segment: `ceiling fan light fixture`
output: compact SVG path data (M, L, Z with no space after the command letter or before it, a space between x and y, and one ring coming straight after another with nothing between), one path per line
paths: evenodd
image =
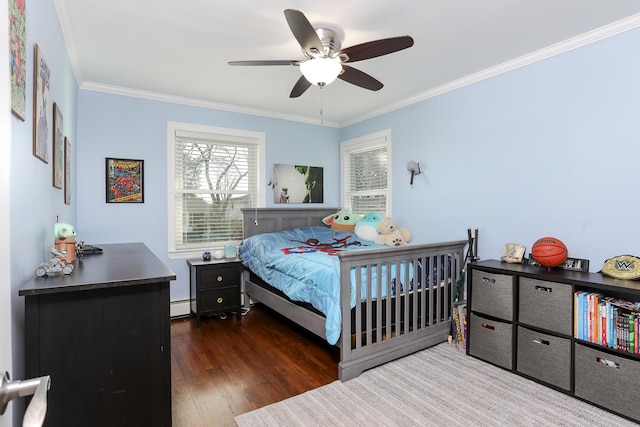
M342 71L342 66L340 60L333 58L314 58L300 64L300 69L305 78L312 84L322 86L332 83Z

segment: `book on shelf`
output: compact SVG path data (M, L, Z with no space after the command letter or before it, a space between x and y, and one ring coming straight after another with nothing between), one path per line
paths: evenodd
M574 295L574 337L578 339L591 342L602 346L640 355L640 302L631 302L626 300L600 294L595 292L581 291L576 291Z

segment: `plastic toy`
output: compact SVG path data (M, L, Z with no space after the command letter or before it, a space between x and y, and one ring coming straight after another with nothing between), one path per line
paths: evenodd
M44 263L41 264L35 271L36 276L41 277L47 274L53 273L57 273L61 272L67 275L72 273L74 269L74 265L67 263L64 259L67 254L52 247L49 247L49 251L51 254L50 258Z
M75 229L72 225L65 223L55 223L54 228L54 236L57 238L62 239L70 237L75 237L76 235Z

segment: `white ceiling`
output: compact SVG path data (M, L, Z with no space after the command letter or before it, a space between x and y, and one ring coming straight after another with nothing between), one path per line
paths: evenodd
M640 0L289 0L54 0L77 81L81 88L133 95L318 123L322 105L325 125L342 126L561 52L615 33L640 26ZM376 93L338 80L323 89L313 86L299 98L289 99L289 93L300 75L299 67L289 66L253 67L230 67L227 62L233 60L305 59L287 24L283 12L287 7L301 10L313 25L324 24L345 32L342 47L394 36L411 35L416 43L411 48L385 56L354 63L353 67L372 75L386 85Z

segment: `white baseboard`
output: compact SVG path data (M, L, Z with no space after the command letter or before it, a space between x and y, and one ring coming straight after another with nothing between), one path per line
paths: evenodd
M178 317L182 317L190 315L190 300L182 300L180 301L172 301L170 304L170 317L173 318Z

